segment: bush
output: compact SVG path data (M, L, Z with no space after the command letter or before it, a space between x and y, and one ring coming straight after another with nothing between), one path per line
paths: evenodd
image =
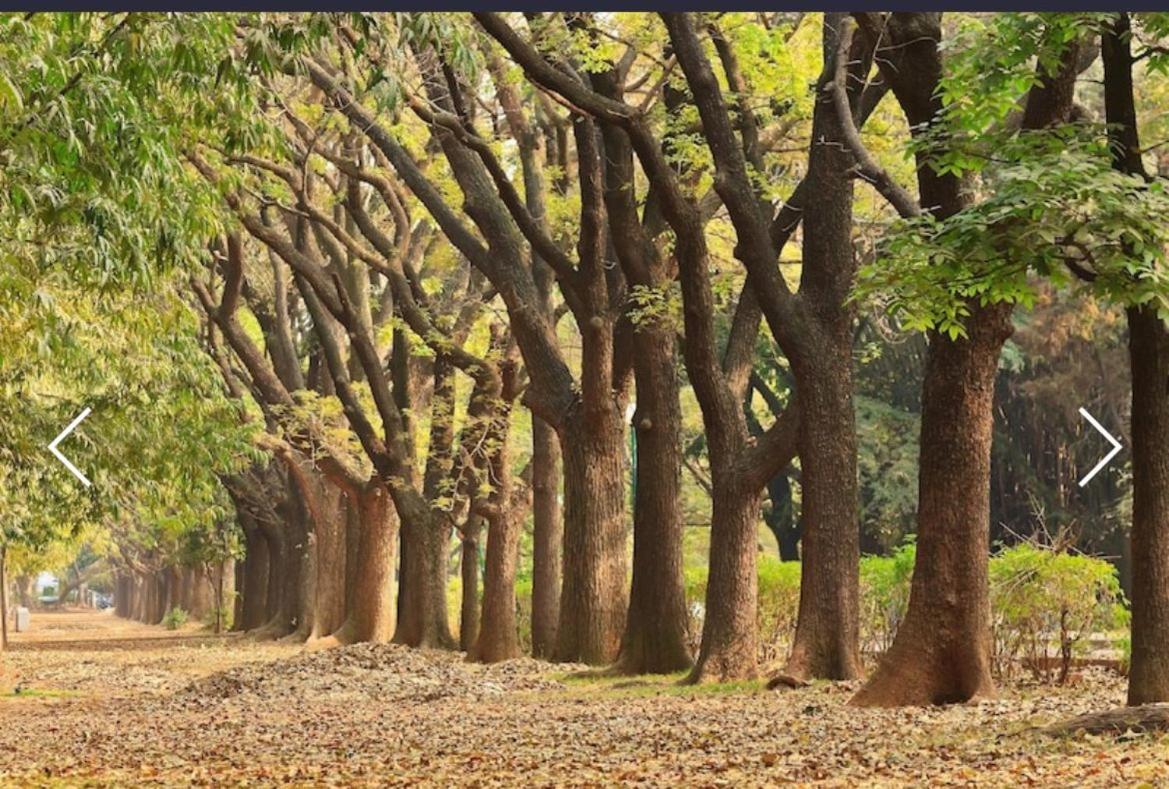
M176 630L180 628L187 622L188 616L186 611L178 607L174 607L168 612L164 616L162 623L168 630Z
M861 624L862 650L881 653L891 646L896 631L904 617L908 606L909 592L916 552L914 542L909 542L899 547L890 557L866 556L860 560Z
M994 663L997 673L1008 678L1019 662L1028 667L1036 678L1045 681L1066 681L1073 655L1082 649L1085 638L1096 632L1109 630L1127 625L1128 616L1115 568L1105 560L1063 552L1031 544L1022 544L1002 551L990 560L990 577Z

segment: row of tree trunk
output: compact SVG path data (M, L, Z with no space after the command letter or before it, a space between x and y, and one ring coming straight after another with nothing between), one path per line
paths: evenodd
M171 610L182 609L190 619L210 622L214 627L216 620L216 612L220 612L222 626L222 604L217 602L229 597L234 586L231 560L211 567L174 565L155 570L137 569L126 567L116 571L114 593L115 613L119 616L149 624L160 624Z

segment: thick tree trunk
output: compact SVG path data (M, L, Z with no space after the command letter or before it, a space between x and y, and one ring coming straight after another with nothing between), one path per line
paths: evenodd
M970 338L955 340L931 335L924 376L921 425L917 551L907 614L880 666L852 702L862 706L923 705L960 702L995 694L992 680L987 565L989 546L989 476L992 435L994 382L1001 348L1010 334L1011 305L975 307L967 322Z
M251 520L249 516L244 524L245 540L245 556L243 572L243 605L238 629L249 631L263 626L267 620L269 561L269 546L267 540L258 526L246 522Z
M348 499L340 488L322 477L307 476L319 506L312 512L311 540L313 551L312 595L310 603L312 608L307 634L309 640L329 636L344 624L346 616L346 577L347 549L346 530Z
M531 614L532 650L533 657L551 657L555 648L560 606L563 531L560 500L561 468L559 447L554 429L534 414L532 418L532 480L533 554Z
M852 397L852 348L850 327L845 325L842 332L796 370L800 403L799 446L802 500L802 573L797 627L785 673L798 678L854 679L863 675L859 646L859 540L855 416Z
M1153 308L1129 308L1128 313L1129 339L1132 379L1131 437L1133 462L1132 585L1131 658L1129 673L1128 704L1135 705L1169 701L1169 394L1166 389L1169 378L1169 331Z
M627 609L627 571L625 526L623 514L624 482L623 429L613 407L586 414L578 405L578 410L561 425L559 436L564 466L565 505L564 510L563 580L555 659L564 662L581 662L595 665L612 663L617 657Z
M460 570L462 586L459 637L459 649L470 653L479 638L480 626L479 571L479 547L482 528L482 518L473 514L468 517L461 539L461 551Z
M684 590L682 545L680 412L674 330L670 325L639 326L635 336L635 371L638 401L632 424L636 432L636 458L632 586L626 625L616 669L627 674L668 673L688 668L693 664L687 641L688 618Z
M293 629L290 625L292 602L289 598L286 582L289 576L291 563L287 518L284 523L260 526L268 547L268 566L264 610L264 621L256 635L266 638L278 638L288 634ZM276 510L279 515L286 516L285 508L283 502Z
M410 514L402 513L403 540L399 592L401 596L398 608L399 618L393 641L409 646L453 649L456 645L449 626L446 595L449 538L450 528L426 511Z
M393 573L396 556L398 532L397 514L387 491L381 485L376 485L360 493L355 504L361 525L360 542L355 573L353 602L347 620L334 635L341 643L368 642L380 643L389 641L394 634L395 616L393 594Z
M704 619L699 654L687 681L695 683L755 678L759 672L758 659L757 608L758 588L757 565L757 529L762 491L741 489L733 473L716 471L713 476L712 519L709 570Z

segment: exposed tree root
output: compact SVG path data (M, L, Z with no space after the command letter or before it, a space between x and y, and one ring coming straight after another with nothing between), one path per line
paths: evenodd
M1169 703L1158 703L1132 707L1122 707L1100 712L1084 714L1063 722L1049 726L1043 731L1053 735L1101 734L1121 734L1131 731L1139 733L1169 731Z

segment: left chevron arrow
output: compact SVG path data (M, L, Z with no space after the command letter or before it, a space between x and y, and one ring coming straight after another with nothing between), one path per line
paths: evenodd
M58 445L73 432L76 427L91 413L91 408L87 407L48 445L49 451L75 476L79 479L84 486L90 487L91 483L79 469L58 449Z

